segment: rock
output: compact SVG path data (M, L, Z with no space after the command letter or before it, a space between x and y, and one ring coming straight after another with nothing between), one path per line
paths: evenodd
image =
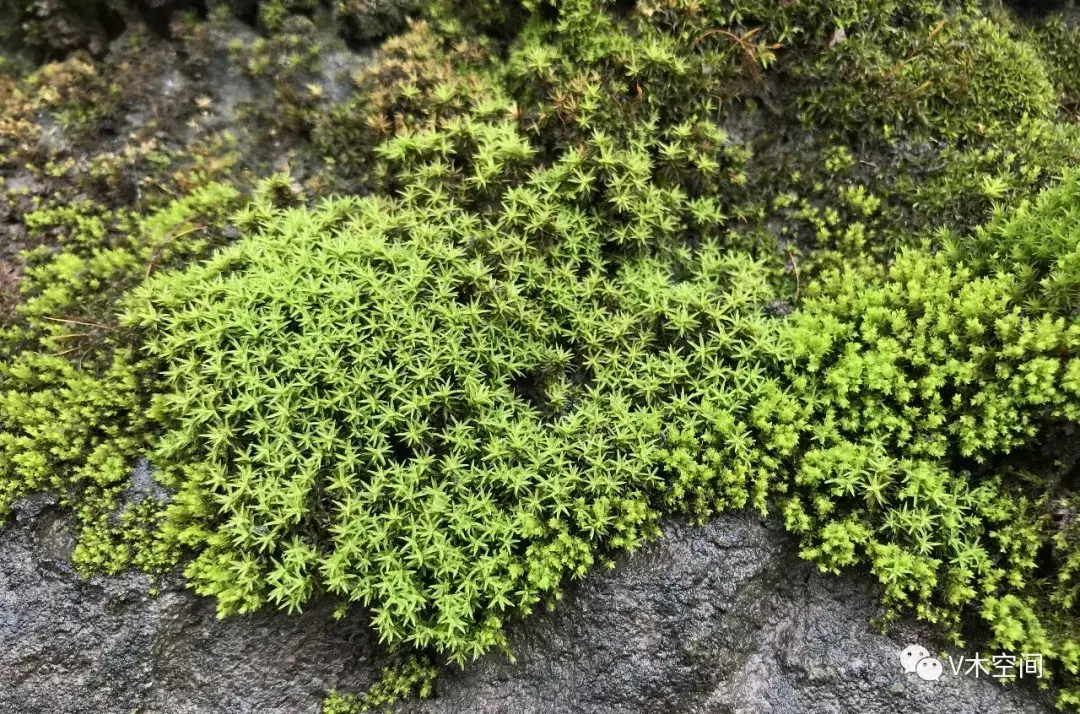
M321 699L331 687L365 689L383 665L367 628L361 622L333 622L329 605L317 606L299 617L288 617L274 613L218 621L213 601L193 595L176 580L162 584L158 597L149 597L147 578L135 574L81 581L67 560L70 551L56 546L66 526L56 510L34 498L18 504L15 517L0 529L0 714L298 714L318 711Z
M4 38L24 41L29 45L44 51L45 56L63 56L75 50L84 49L95 55L103 54L107 47L109 39L119 33L117 29L122 21L114 9L102 0L80 0L76 3L69 0L33 0L23 3L23 12L15 14L20 23L15 33L22 32L22 37Z
M334 0L334 14L340 25L343 37L349 42L355 44L363 44L379 38L384 38L405 28L408 16L420 6L419 0Z
M164 503L170 503L172 494L155 480L153 468L148 459L140 458L132 471L130 479L126 487L123 497L125 503L134 505L142 502L148 498Z
M902 623L891 638L877 633L870 620L880 612L872 583L862 576L832 578L799 560L790 539L772 524L745 515L723 517L702 528L669 523L663 540L570 588L559 607L514 625L509 636L517 662L493 654L462 670L446 669L437 683L437 699L403 705L408 714L776 714L1046 713L1053 711L1042 694L1022 688L1008 690L989 680L951 674L948 664L940 681L925 681L903 671L898 655L906 645L917 642L936 654L932 635L912 623ZM56 537L58 514L48 502L31 501L25 507L42 511L34 518L20 514L0 531L0 683L0 714L160 714L315 714L327 689L364 690L384 664L367 629L358 621L331 622L326 604L295 618L276 613L217 621L212 602L187 593L178 582L165 583L158 598L147 597L145 579L134 575L81 582L57 561L60 551L39 541Z
M932 712L995 714L1054 711L1045 699L1032 691L1007 690L992 680L952 675L947 661L942 679L928 682L904 673L898 657L908 642L920 642L935 654L930 633L912 623L902 624L892 638L877 633L870 620L881 613L873 586L865 577L837 577L819 574L813 565L799 560L790 539L775 526L749 516L725 516L704 527L668 525L663 540L622 562L614 572L596 575L573 590L555 612L542 613L515 629L510 641L517 663L493 655L461 672L444 672L437 684L438 699L405 707L409 713L499 714L513 712L543 712L547 714L906 714Z

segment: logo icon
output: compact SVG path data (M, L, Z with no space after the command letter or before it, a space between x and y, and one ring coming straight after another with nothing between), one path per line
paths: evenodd
M915 673L921 679L925 681L936 681L943 675L943 664L935 658L923 647L919 645L910 645L901 652L900 660L905 673Z
M985 655L977 651L973 656L960 656L958 660L951 655L947 657L953 676L967 675L976 677L987 676L1003 680L1011 680L1029 678L1043 678L1043 653L1032 653ZM900 663L905 673L910 674L915 673L922 681L937 681L944 675L944 660L932 656L923 646L913 644L907 646L900 654Z
M929 657L929 652L923 647L919 645L910 645L901 652L900 659L905 673L915 673L917 670L917 666L920 661Z
M942 676L943 670L942 663L938 660L929 656L920 660L916 666L916 673L923 681L936 681Z

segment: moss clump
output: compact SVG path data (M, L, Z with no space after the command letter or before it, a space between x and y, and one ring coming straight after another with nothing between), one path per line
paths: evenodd
M558 597L565 576L581 576L612 551L634 549L656 532L652 493L667 498L654 468L659 460L685 466L673 503L689 502L702 514L721 503L746 504L748 484L756 481L763 500L769 462L723 442L725 433L742 434L742 403L767 387L753 378L729 394L713 395L702 417L716 425L715 462L703 473L682 462L684 449L657 450L667 414L688 431L701 420L683 409L712 392L703 379L741 376L723 365L724 355L769 353L769 323L753 313L769 285L759 264L704 247L683 288L666 295L672 259L642 257L624 264L610 285L600 247L608 239L590 218L536 191L569 178L556 172L536 177L537 186L507 190L504 211L490 216L464 211L445 197L405 191L402 202L335 200L312 211L275 212L257 205L240 219L250 237L203 266L156 279L138 291L129 323L147 332L152 355L162 362L168 391L156 410L171 429L157 463L190 465L165 482L179 490L164 531L199 554L186 571L199 591L217 596L222 613L251 611L269 602L293 611L319 591L371 607L373 625L384 641L440 651L460 661L501 643L504 618ZM752 414L758 429L768 429L769 411L763 406ZM521 149L495 140L494 146L519 156Z
M564 380L572 354L558 344L558 324L529 308L538 272L511 251L503 266L464 248L471 241L493 242L474 217L450 210L395 210L380 201L337 201L317 212L251 215L255 235L203 267L149 284L134 319L151 332L151 352L163 361L173 392L158 408L174 425L159 462L178 463L197 457L195 466L171 483L180 490L168 518L180 541L201 551L186 572L200 592L217 595L222 613L252 611L268 601L294 611L319 590L372 608L374 626L387 643L435 648L460 659L501 643L501 618L555 592L565 571L582 573L594 560L590 540L607 536L633 547L653 526L639 491L649 483L641 468L618 456L622 437L596 413L582 412L561 427L550 425L514 387L519 379Z
M1080 107L1080 87L1077 83L1078 72L1080 72L1080 29L1066 21L1062 15L1051 15L1033 27L1022 29L1021 37L1031 43L1039 53L1051 81L1058 95L1058 103L1062 112L1074 120Z
M1074 308L1080 276L1074 257L1080 242L1076 213L1080 198L1076 174L1071 174L1032 205L999 217L972 238L947 243L950 249L934 255L919 251L903 253L882 277L841 270L820 281L784 330L794 349L786 374L795 389L811 396L807 441L794 471L794 492L783 508L788 529L801 535L805 556L832 571L867 563L882 582L886 603L901 609L913 608L923 619L947 625L958 639L963 618L977 612L990 632L990 646L1007 651L1041 652L1048 657L1063 688L1060 703L1075 703L1077 635L1076 614L1060 609L1071 597L1074 542L1053 527L1048 503L1074 499L1069 486L1030 472L1011 456L1036 446L1057 422L1076 423L1080 413L1080 328ZM1049 564L1040 556L1053 544L1057 557Z
M1074 321L1080 302L1080 226L1077 221L1080 192L1076 172L1067 172L1053 189L1042 192L1034 201L1023 201L1010 212L999 208L992 219L966 240L949 239L954 253L983 273L1011 273L1016 277L1011 295L1030 309L1054 318Z
M1056 109L1055 92L1035 49L1010 37L1007 28L986 18L953 17L946 14L919 18L914 26L901 31L872 33L860 32L858 27L816 58L800 77L812 87L799 102L805 118L816 125L835 125L849 132L865 132L869 129L911 137L925 130L935 137L963 139L979 135L995 124L1011 125L1025 118L1048 118Z
M431 695L437 671L428 660L414 656L398 666L384 668L380 679L363 695L341 695L333 691L323 704L322 714L356 714L360 712L378 711L414 696L425 699Z
M481 47L464 43L451 50L429 24L421 22L412 26L409 31L384 43L377 61L356 70L350 77L356 94L314 118L313 141L337 173L368 188L375 183L376 146L397 134L439 127L455 117L485 115L494 109L505 116L507 108L496 85L476 72L458 71L458 65L482 65L486 54Z
M29 492L46 489L61 494L63 503L74 508L81 531L75 557L77 564L89 570L115 572L132 562L151 567L152 554L120 545L130 531L148 531L125 522L121 501L136 457L146 452L154 431L147 419L150 366L136 350L138 337L121 328L112 307L125 292L152 272L206 251L214 244L207 237L238 195L223 185L212 185L147 217L97 210L87 203L29 213L26 219L32 231L57 230L63 250L54 252L43 246L27 254L20 280L21 305L6 319L0 337L4 364L0 372L0 417L5 427L0 436L0 467L6 475L0 483L0 513L6 512L13 500Z
M1013 584L1033 576L1039 533L1024 534L1025 543L998 541L982 530L989 524L1009 523L1019 528L1038 514L1032 501L1013 497L1024 481L1002 469L995 478L983 471L1004 455L1031 445L1048 422L1077 417L1077 362L1061 358L1076 353L1076 327L1038 312L1027 312L1015 294L1015 275L980 276L969 269L950 267L945 259L913 253L900 256L883 282L870 282L852 275L837 275L817 286L788 327L796 351L788 372L797 389L815 394L810 421L813 444L804 451L794 479L800 495L786 505L789 528L805 534L806 554L830 570L869 559L894 603L913 604L939 593L952 616L977 593L986 596L1007 573ZM944 613L923 609L922 614L937 622Z

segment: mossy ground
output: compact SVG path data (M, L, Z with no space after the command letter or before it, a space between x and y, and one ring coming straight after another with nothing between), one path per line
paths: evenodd
M751 508L778 513L810 559L829 572L861 567L877 575L890 616L909 612L939 625L943 635L1008 651L1045 653L1060 705L1080 704L1076 453L1060 444L1080 419L1080 144L1075 66L1080 40L1071 9L1031 17L994 4L897 0L852 3L684 0L428 3L367 62L345 46L402 26L404 3L367 15L368 3L273 2L178 12L166 23L119 2L78 27L90 34L44 49L28 23L19 41L32 62L9 61L0 77L0 214L8 239L0 252L0 512L32 490L57 491L81 528L75 559L85 571L184 569L191 584L228 614L273 605L295 611L316 595L338 598L341 616L364 616L403 662L365 696L333 696L326 711L363 711L430 688L433 662L463 662L503 643L504 621L558 600L563 584L658 535L660 516ZM170 498L126 499L130 468L149 455ZM123 31L107 52L92 41L96 21Z

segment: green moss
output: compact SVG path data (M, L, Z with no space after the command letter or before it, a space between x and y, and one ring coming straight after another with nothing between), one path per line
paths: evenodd
M1048 75L1058 95L1060 108L1069 118L1075 118L1080 107L1080 86L1078 78L1080 74L1080 30L1061 15L1055 14L1040 22L1034 27L1024 29L1021 36L1032 44L1042 59Z
M376 61L355 71L352 76L355 94L314 119L313 140L337 175L356 181L366 188L374 184L375 147L398 133L439 127L455 117L492 114L508 115L509 107L495 83L477 72L459 71L457 65L483 65L485 53L480 47L464 43L451 50L427 23L416 23L408 32L385 42Z
M1080 241L1076 219L1080 194L1074 171L1034 202L1000 214L972 237L945 239L946 250L934 256L920 251L902 253L883 277L857 270L839 270L811 288L810 297L785 327L795 350L787 375L798 391L814 395L808 424L812 440L796 467L794 492L784 508L788 528L801 535L805 556L834 571L861 563L869 565L882 582L886 603L948 627L957 637L963 618L978 614L989 631L989 647L1047 654L1064 705L1075 702L1078 641L1075 614L1060 605L1071 600L1075 541L1054 525L1049 503L1070 503L1076 497L1061 484L1017 467L1032 460L1011 456L1039 445L1056 422L1075 423L1080 415L1080 361L1076 360L1080 326L1074 315L1080 276L1074 256ZM1052 543L1057 556L1048 564L1039 559Z
M328 170L319 185L376 194L309 202L286 175L261 185L252 203L230 218L237 192L207 181L232 167L199 165L172 178L185 197L148 211L74 199L45 201L19 217L36 247L23 256L20 308L6 323L0 384L0 508L31 490L57 490L80 515L79 563L99 570L184 564L189 581L228 614L275 606L294 612L319 595L336 597L342 616L363 605L381 639L407 659L363 697L333 696L326 711L364 711L429 687L434 658L462 662L504 642L504 622L557 600L565 583L658 535L660 515L776 508L808 557L830 573L865 566L877 576L891 616L910 611L956 636L976 619L990 648L1045 653L1064 706L1080 699L1075 526L1066 517L1080 500L1045 461L1051 433L1080 419L1079 131L1069 122L1069 28L1057 19L1032 30L968 3L893 1L831 3L561 0L468 6L443 1L354 75L349 97L323 97L316 12L305 3L267 2L258 11L266 37L233 46L233 60L270 92L259 108L271 141L301 147L309 133ZM1 87L0 141L10 163L29 162L36 176L119 185L120 162L104 155L85 165L34 154L37 111L53 111L72 132L97 120L91 98L119 99L86 58L77 57ZM160 436L155 461L173 502L127 502L125 469ZM170 154L149 151L144 165L166 166ZM221 226L230 220L242 237L231 246Z
M1028 306L1050 316L1072 321L1080 304L1080 216L1080 188L1075 170L1066 173L1057 186L1038 195L1034 201L1023 201L1010 212L999 208L991 221L976 231L970 239L962 241L954 239L953 252L985 273L1010 272L1015 275L1014 295Z
M1048 118L1056 111L1055 93L1035 49L1010 37L1007 29L988 19L944 16L925 18L904 29L878 33L853 30L852 34L822 53L797 77L812 87L799 102L804 119L815 125L833 125L851 132L880 131L886 136L917 139L924 130L934 137L966 139L983 133L996 124L1008 126L1025 119Z
M40 248L27 255L20 282L21 304L0 333L0 346L5 362L0 372L0 469L0 513L6 512L13 500L35 490L56 491L75 512L81 531L75 555L77 564L89 571L117 572L134 560L150 566L147 555L120 544L127 538L147 543L148 528L138 528L128 519L147 520L146 507L130 512L121 499L137 457L145 453L153 439L152 424L146 420L151 365L134 350L139 338L118 326L114 306L123 294L153 271L205 252L214 244L205 235L236 199L236 192L215 184L146 217L104 210L88 202L34 212L25 218L32 231L51 231L57 236L60 250Z
M428 698L432 692L436 671L429 661L414 656L398 666L384 668L381 677L364 695L358 696L352 694L340 695L336 692L332 692L323 705L322 714L357 714L361 712L381 711L411 697Z
M179 492L167 515L166 532L197 553L186 573L200 592L217 596L221 613L248 612L269 603L294 611L319 592L371 608L375 628L389 644L432 649L461 662L501 643L504 619L558 598L563 581L656 534L652 493L703 514L723 504L744 505L751 483L762 502L770 473L768 458L756 462L753 449L724 444L724 435L752 428L770 431L768 406L743 414L750 394L772 394L764 377L726 368L723 355L769 353L770 322L754 314L769 285L761 265L710 246L685 263L685 285L667 295L673 257L643 255L623 264L604 261L602 224L572 206L574 175L569 168L535 176L533 186L506 189L501 212L487 216L463 210L445 196L405 190L399 205L377 200L334 200L313 211L275 211L258 204L240 218L250 237L205 265L158 278L137 291L130 322L148 334L151 354L161 361L167 391L156 411L170 429L156 462L187 465L165 482ZM691 431L700 421L684 409L708 395L704 425L715 425L716 463L701 471L690 468L676 444L659 449L663 432ZM681 468L677 496L667 496L654 465L662 460ZM488 138L496 161L529 156L497 132ZM706 365L709 377L750 380L719 396L703 382ZM659 223L676 209L659 202Z

